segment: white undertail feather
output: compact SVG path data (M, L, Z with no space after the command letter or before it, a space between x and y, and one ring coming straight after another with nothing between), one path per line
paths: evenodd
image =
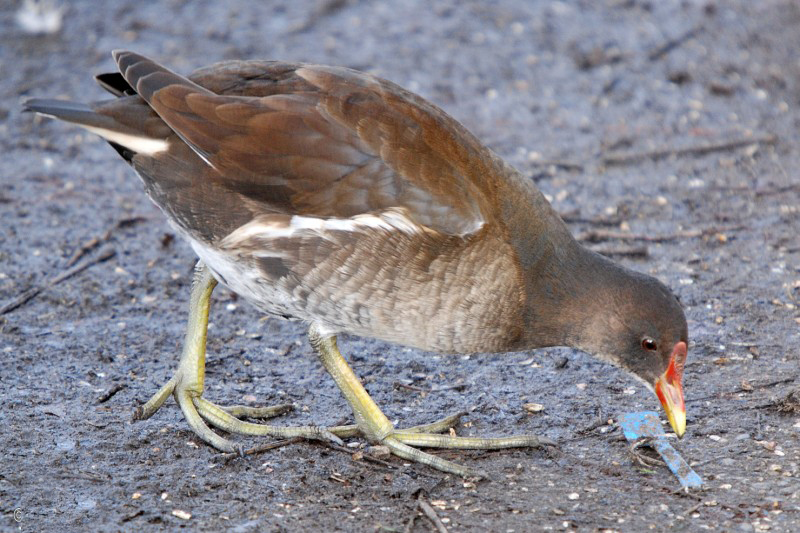
M167 140L144 137L137 136L121 132L85 125L81 125L87 130L98 135L106 140L120 145L138 154L142 154L152 156L158 153L165 151L169 148L169 144Z

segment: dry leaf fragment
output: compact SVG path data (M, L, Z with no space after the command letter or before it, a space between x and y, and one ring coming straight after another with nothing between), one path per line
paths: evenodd
M536 413L540 412L544 410L544 406L542 404L536 403L526 403L522 405L525 411L532 413Z

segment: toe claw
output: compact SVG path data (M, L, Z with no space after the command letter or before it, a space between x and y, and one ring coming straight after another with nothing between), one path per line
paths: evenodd
M559 447L559 444L555 441L546 437L538 437L540 447L544 446Z
M319 435L322 440L331 442L340 446L344 446L345 445L342 439L337 436L325 428L319 428Z

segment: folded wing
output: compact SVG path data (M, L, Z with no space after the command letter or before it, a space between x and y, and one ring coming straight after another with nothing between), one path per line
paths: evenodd
M229 62L198 71L189 80L135 53L119 52L114 54L124 79L197 156L192 181L205 180L240 197L253 218L267 214L283 214L342 219L400 207L415 223L449 235L467 235L482 228L492 193L484 188L483 178L490 170L478 163L486 151L468 132L438 109L390 83L349 69L273 62ZM175 162L159 166L159 160L140 163L141 170L158 182L163 171L175 172Z

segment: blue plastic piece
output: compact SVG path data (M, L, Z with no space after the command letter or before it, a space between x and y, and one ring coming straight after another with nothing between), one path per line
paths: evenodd
M630 413L624 413L619 421L627 440L633 442L643 437L652 438L652 446L660 455L670 469L675 475L683 487L690 488L700 488L703 483L699 476L669 443L659 420L657 413L650 411Z

